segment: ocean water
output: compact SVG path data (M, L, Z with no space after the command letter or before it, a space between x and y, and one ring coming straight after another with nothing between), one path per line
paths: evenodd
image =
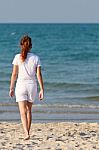
M8 95L9 91L9 87L12 68L12 62L14 55L20 52L19 42L21 37L25 34L31 36L33 43L33 47L31 51L39 56L41 60L42 68L42 73L44 82L45 92L45 97L43 102L40 102L37 95L35 103L33 106L33 120L36 121L68 121L66 120L73 121L90 121L94 122L99 120L99 24L0 24L0 120L13 120L20 120L19 112L18 107L15 101L15 96L12 100Z

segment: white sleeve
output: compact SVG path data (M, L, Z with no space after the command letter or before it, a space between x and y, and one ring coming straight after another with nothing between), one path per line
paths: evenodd
M41 62L39 57L37 57L37 67L41 66Z
M14 65L18 65L18 59L17 55L16 55L13 60L12 64Z

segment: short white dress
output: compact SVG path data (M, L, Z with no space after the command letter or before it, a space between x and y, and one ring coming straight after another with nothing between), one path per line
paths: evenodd
M16 102L24 101L28 101L32 103L34 102L36 96L37 90L36 74L36 68L40 66L41 66L40 60L38 56L32 53L28 53L27 56L26 60L23 63L20 57L20 54L17 54L14 58L12 64L14 65L18 65L19 70L18 71L18 76L15 89Z

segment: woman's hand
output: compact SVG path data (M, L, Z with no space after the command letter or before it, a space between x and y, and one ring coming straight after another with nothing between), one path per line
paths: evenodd
M42 90L40 90L39 95L39 99L42 100L43 100L44 96L44 91Z
M37 72L37 77L39 84L40 87L39 98L41 101L44 97L44 88L42 76L41 71L41 67L40 66L36 68L38 69L36 70Z
M9 96L12 97L14 96L14 89L11 89L9 92Z
M11 79L10 87L9 96L12 97L14 96L14 84L17 77L18 71L18 66L17 65L13 65L13 69Z

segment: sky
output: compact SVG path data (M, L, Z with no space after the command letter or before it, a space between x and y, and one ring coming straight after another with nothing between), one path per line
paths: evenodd
M0 23L41 23L99 23L99 0L0 0Z

